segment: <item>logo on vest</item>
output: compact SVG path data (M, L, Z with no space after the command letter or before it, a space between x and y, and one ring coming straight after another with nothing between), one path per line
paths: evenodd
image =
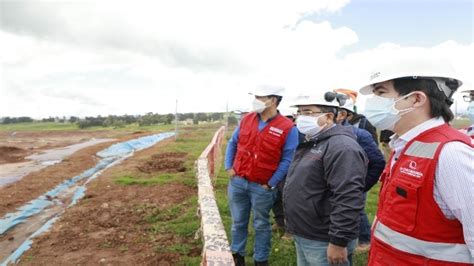
M275 136L279 137L283 134L283 130L272 126L272 127L269 128L269 133Z
M313 160L321 160L322 154L323 156L323 151L321 147L316 148L310 149L310 154L309 158Z
M400 167L400 172L407 175L417 178L419 178L423 177L423 173L419 171L417 171L417 163L414 161L410 160L408 164L408 168L404 167Z

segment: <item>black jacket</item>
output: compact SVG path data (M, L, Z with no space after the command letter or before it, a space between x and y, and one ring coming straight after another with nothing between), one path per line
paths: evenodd
M354 125L358 123L358 126L356 127L367 130L372 136L377 145L379 144L377 135L377 131L375 127L368 121L366 117L360 114L357 114L355 113L352 118L349 122L352 125Z
M300 144L297 149L289 169L283 195L284 210L286 219L288 232L307 239L323 241L328 241L339 246L346 246L349 241L358 237L359 229L359 215L363 207L363 192L367 167L367 159L365 153L357 142L351 128L337 125L322 133L310 141Z

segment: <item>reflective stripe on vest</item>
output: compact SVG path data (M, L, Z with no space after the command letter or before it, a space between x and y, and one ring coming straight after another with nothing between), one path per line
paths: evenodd
M433 159L435 155L437 149L441 142L426 143L418 141L414 141L407 149L405 152L406 155L418 157L423 158Z
M392 247L401 251L431 259L450 262L467 263L474 264L474 259L471 255L467 245L463 244L443 243L430 242L414 238L400 233L391 229L383 224L378 220L374 232L374 237L378 240L383 242Z

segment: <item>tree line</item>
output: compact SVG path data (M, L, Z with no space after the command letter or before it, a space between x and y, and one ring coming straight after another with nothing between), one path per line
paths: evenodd
M167 114L159 114L150 112L144 115L123 115L95 116L97 117L90 116L83 118L73 116L67 117L54 117L44 118L40 120L35 120L30 117L4 117L0 118L0 124L9 124L33 122L45 122L68 123L75 123L80 128L85 128L98 126L109 127L122 127L131 124L137 124L141 126L164 124L169 124L174 123L175 115L171 113ZM220 112L215 112L213 113L178 113L178 121L188 121L197 124L200 122L206 122L219 121L224 119L224 113ZM233 123L235 119L229 118L229 122Z

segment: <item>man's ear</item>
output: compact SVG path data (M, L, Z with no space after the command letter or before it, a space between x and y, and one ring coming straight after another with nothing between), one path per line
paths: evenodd
M425 93L421 91L417 91L413 96L414 101L413 104L414 107L418 107L422 106L427 103L428 103L428 97Z
M335 117L336 117L334 113L332 112L327 113L328 116L327 117L328 121L332 121L333 123L335 121Z

